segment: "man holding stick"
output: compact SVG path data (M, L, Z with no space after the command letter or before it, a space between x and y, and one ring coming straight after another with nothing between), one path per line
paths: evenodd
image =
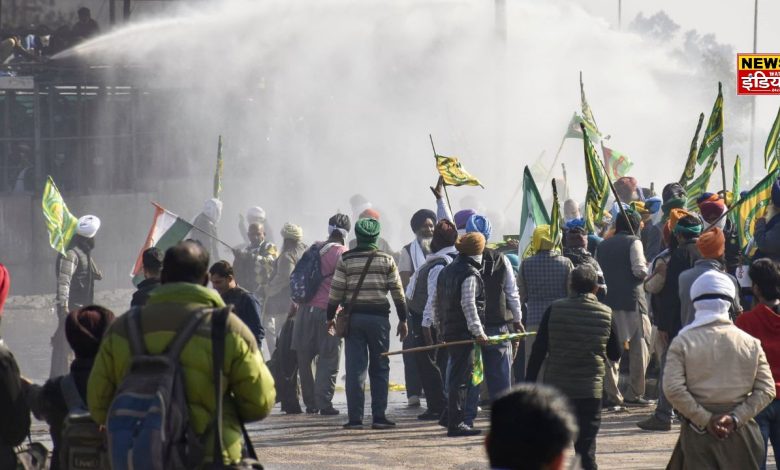
M486 243L482 233L472 232L463 236L456 242L455 246L459 254L455 260L442 270L437 282L437 288L434 312L439 321L443 342L476 339L478 344L487 344L487 339L483 326L485 319L485 291L480 272L483 251ZM474 346L470 344L447 347L449 360L446 383L448 392L447 425L449 437L471 436L480 434L481 430L476 430L464 423L464 409L466 394L472 375Z

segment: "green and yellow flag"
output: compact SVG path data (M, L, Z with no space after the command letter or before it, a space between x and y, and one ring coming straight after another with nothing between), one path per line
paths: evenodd
M580 72L581 103L581 107L582 119L590 134L592 140L597 140L601 138L601 132L598 130L592 110L587 101L584 90L584 84L582 78L582 72Z
M561 215L560 204L559 205L557 185L554 178L552 181L553 198L550 219L550 236L554 243L554 249L560 249L562 241L563 225L563 219Z
M738 208L734 209L737 214L737 232L739 237L740 247L743 251L750 246L753 236L755 223L758 218L762 217L768 204L771 202L771 190L774 183L780 174L780 169L776 169L765 177L758 183L742 198L737 203ZM744 253L749 256L752 256L754 249L751 249L751 253Z
M697 198L707 191L708 186L712 175L717 167L717 153L712 153L709 158L706 164L702 169L702 173L697 177L686 187L687 197L687 209L690 211L698 211L697 202Z
M221 194L223 189L222 185L223 169L223 140L221 134L218 139L217 161L216 166L213 185L213 197L217 199L221 199Z
M770 173L776 169L778 165L778 142L780 139L780 107L779 109L771 129L765 146L764 159L764 166L768 169Z
M455 186L461 186L465 185L470 186L479 186L484 188L480 181L465 170L462 166L457 157L447 157L439 155L436 155L437 168L446 185Z
M718 88L718 94L711 113L709 117L708 123L696 161L700 164L713 155L715 155L722 145L723 141L723 132L724 128L723 119L723 105L722 86L719 81Z
M703 124L704 117L704 113L700 113L699 118L694 137L691 144L687 161L682 175L678 183L683 187L686 187L689 182L694 178L697 160L698 146L698 141L701 128Z
M733 170L732 196L732 200L730 205L734 205L738 202L741 189L740 190L741 170L741 160L739 155L737 154ZM736 211L731 211L728 217L732 224L737 224L737 216Z
M60 253L64 255L68 246L76 231L78 223L78 219L70 213L51 176L48 177L44 187L42 199L42 207L51 247Z
M604 210L607 204L610 192L609 182L600 162L598 154L589 137L588 133L583 123L581 127L583 135L587 189L585 205L585 215L586 228L589 233L596 232L596 224L602 219Z

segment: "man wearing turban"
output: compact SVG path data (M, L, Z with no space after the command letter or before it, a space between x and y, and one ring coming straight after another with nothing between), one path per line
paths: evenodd
M630 208L617 214L615 223L616 235L603 241L598 247L597 260L603 271L605 280L608 287L604 303L612 309L612 314L617 326L620 344L629 343L629 360L631 376L625 400L617 386L619 375L618 364L610 361L606 376L605 387L608 397L613 403L640 406L645 406L650 403L644 398L645 390L645 373L649 360L648 342L651 328L649 320L643 281L647 276L647 266L642 243L639 237L641 220L637 212Z
M776 261L780 261L780 216L780 180L779 178L773 185L771 191L771 203L767 207L765 216L757 220L754 229L754 242L757 248L754 258L768 257Z
M100 219L93 215L86 215L79 219L76 232L64 255L60 254L57 258L57 285L56 300L59 325L52 339L52 357L50 371L50 377L55 377L66 374L68 370L68 362L70 350L65 337L65 319L70 311L92 304L94 300L94 281L102 279L102 274L92 258L91 254L95 244L95 238L101 225Z
M416 238L402 248L398 266L402 285L406 290L412 276L425 262L426 258L431 252L430 246L437 218L436 213L428 209L420 209L411 216L410 225ZM417 368L416 362L412 356L405 354L403 358L406 387L409 406L415 407L420 406L420 397L422 390L421 380ZM404 349L411 347L412 338L410 336L404 345Z
M333 328L337 309L349 304L350 311L349 330L345 340L346 391L349 420L345 425L345 429L359 429L363 427L365 401L364 390L366 373L370 379L372 418L372 429L391 429L396 425L386 417L389 377L389 357L380 355L388 351L390 336L390 306L386 295L391 294L399 321L396 333L402 343L407 335L407 307L397 267L391 255L378 250L377 242L382 225L375 219L367 218L357 221L355 228L358 243L356 248L343 254L336 267L331 286L327 310L328 328ZM362 276L363 283L358 290L358 283Z
M665 280L658 294L653 297L653 321L657 328L658 334L656 339L657 347L661 351L661 371L665 366L670 341L675 337L682 326L682 309L680 291L681 274L692 267L701 256L696 244L702 229L701 221L697 215L680 208L672 208L669 212L669 219L666 224L666 229L670 233L669 244L669 260L664 264L657 264L656 269ZM638 422L637 426L645 430L664 431L671 429L672 407L664 394L660 393L656 411L646 419ZM663 384L658 385L663 389Z
M283 240L280 254L274 263L269 282L266 289L266 303L263 316L264 325L269 351L272 355L276 347L277 338L291 305L290 276L296 264L306 249L306 245L302 242L304 232L300 226L286 222L280 233Z
M533 332L537 331L545 311L553 301L567 296L569 275L573 269L573 263L558 251L554 249L556 244L550 235L550 225L541 225L536 227L532 236L531 249L534 254L521 262L517 279L520 301L525 304L527 313L525 327L526 331ZM521 380L517 373L520 369L525 372L533 345L534 335L523 339L524 346L524 356L518 355L524 359L521 367L515 366L516 375L515 381Z

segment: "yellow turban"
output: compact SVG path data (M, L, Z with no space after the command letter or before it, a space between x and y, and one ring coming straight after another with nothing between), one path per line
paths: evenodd
M532 236L532 249L535 254L542 250L551 250L555 247L550 232L550 225L544 224L536 227Z

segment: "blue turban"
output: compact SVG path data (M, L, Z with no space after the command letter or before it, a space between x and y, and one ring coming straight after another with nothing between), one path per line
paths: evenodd
M490 222L486 217L479 215L472 215L468 220L466 224L466 229L467 233L472 232L479 232L484 236L486 240L489 240L491 235L492 230L492 226Z

